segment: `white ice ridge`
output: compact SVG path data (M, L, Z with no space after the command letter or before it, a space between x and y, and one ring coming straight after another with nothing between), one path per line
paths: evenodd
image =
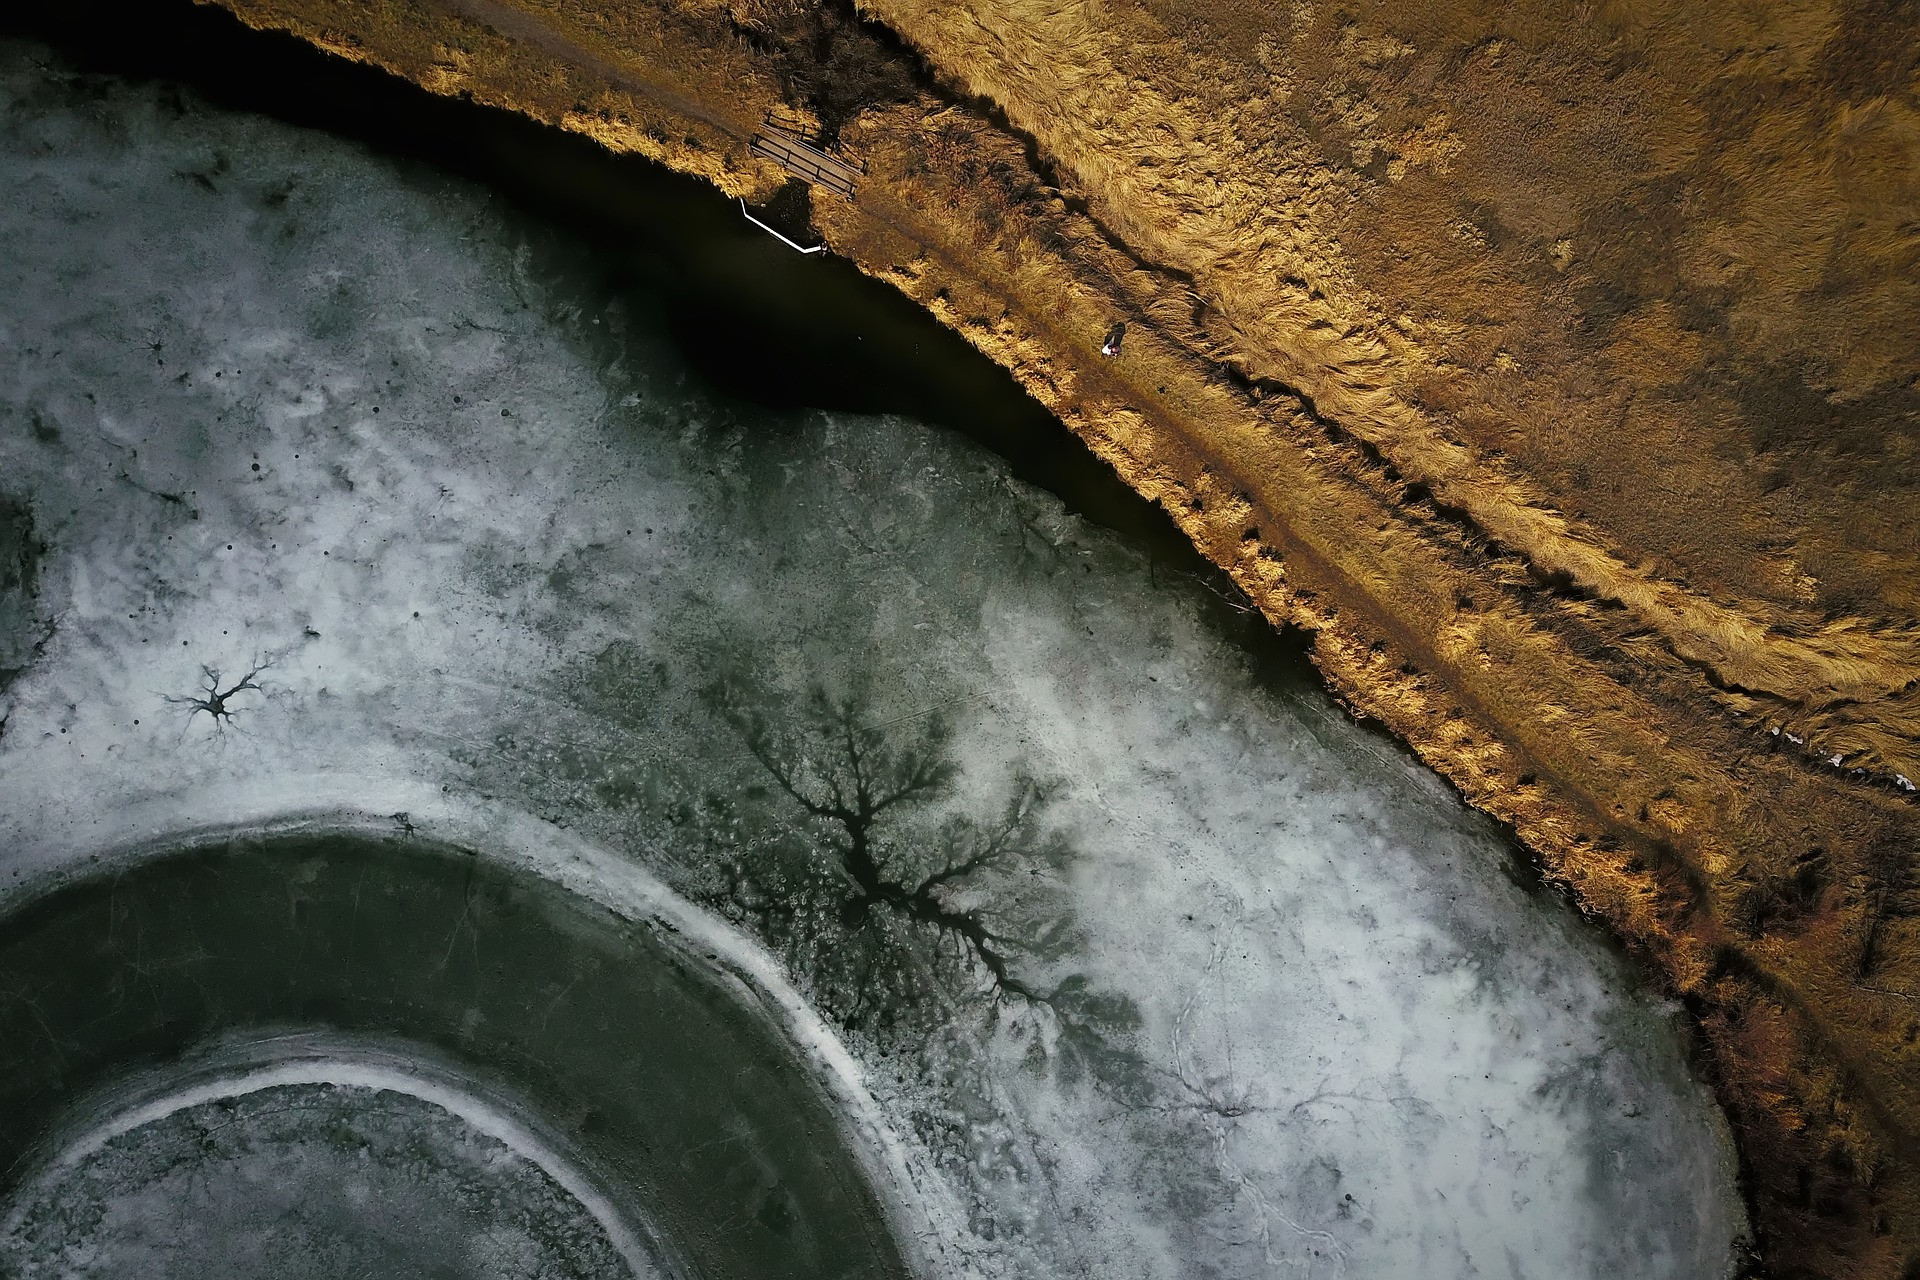
M57 1178L59 1170L80 1164L123 1135L189 1108L289 1086L328 1085L398 1093L437 1107L540 1169L591 1215L638 1280L654 1280L661 1275L635 1231L601 1191L537 1135L502 1108L458 1086L452 1077L418 1057L311 1037L286 1047L294 1057L232 1077L208 1080L147 1101L112 1116L68 1145L40 1176ZM0 1227L0 1238L18 1226L11 1220Z

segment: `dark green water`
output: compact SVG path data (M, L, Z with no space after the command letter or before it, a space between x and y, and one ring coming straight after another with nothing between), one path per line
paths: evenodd
M239 843L167 856L60 890L0 922L0 1203L15 1191L53 1135L94 1119L73 1114L73 1102L132 1074L160 1071L211 1045L302 1030L410 1044L538 1114L608 1194L657 1233L670 1270L711 1277L904 1275L886 1220L826 1096L772 1022L671 941L536 878L423 842L327 837Z

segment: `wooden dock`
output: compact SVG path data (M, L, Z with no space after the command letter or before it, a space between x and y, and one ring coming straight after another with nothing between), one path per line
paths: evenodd
M854 198L857 183L864 174L864 167L828 153L769 119L767 129L755 135L750 145L752 153L776 162L796 177L814 186L826 188L850 200Z

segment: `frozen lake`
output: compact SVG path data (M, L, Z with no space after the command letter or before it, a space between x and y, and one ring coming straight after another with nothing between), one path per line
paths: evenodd
M823 1182L797 1151L766 1164L747 1219L739 1186L699 1208L662 1190L694 1141L683 1133L619 1175L581 1175L661 1234L667 1270L747 1275L741 1223L791 1194L793 1223L889 1222L913 1267L952 1276L1705 1277L1731 1274L1745 1228L1724 1121L1688 1065L1684 1023L1559 896L1534 884L1507 838L1305 678L1261 672L1203 583L1011 477L1001 458L911 419L754 407L693 374L644 289L613 286L587 250L475 187L324 134L209 107L175 87L77 75L40 47L0 47L0 673L0 893L0 1018L26 1029L44 1014L62 964L7 952L59 882L74 903L190 844L254 866L264 924L247 952L186 945L177 914L153 936L207 971L155 1025L192 1029L171 1052L287 1034L379 1033L392 1071L499 1073L499 1062L455 1032L472 1003L359 1022L327 1001L250 1003L209 993L308 927L287 915L287 840L347 831L362 862L445 844L497 875L547 880L701 939L668 956L615 948L565 971L588 990L676 967L732 993L751 1060L820 1112L816 1158L856 1172ZM437 1102L347 1081L273 1085L441 1154L368 1168L363 1202L420 1203L445 1238L469 1238L479 1179L530 1226L501 1251L542 1276L609 1253L553 1172L494 1150ZM15 1131L2 1256L46 1260L109 1221L180 1210L161 1169L198 1101L81 1158L56 1148L131 1104L105 1048L73 1111ZM500 1088L561 1148L593 1148L593 1124L541 1094L550 1055L529 1004L472 1015L526 1049ZM194 1186L249 1224L245 1168L328 1167L299 1123L260 1121ZM712 1088L716 1118L758 1097L697 1056L658 1067L646 1090ZM491 945L479 924L422 910L375 917L446 952ZM47 1029L9 1061L16 1080L61 1080L82 1033ZM432 958L400 938L369 965L402 985ZM712 1120L712 1143L750 1149L763 1121ZM895 1266L872 1239L872 1266L819 1247L819 1275ZM56 1223L35 1207L55 1201L98 1206Z

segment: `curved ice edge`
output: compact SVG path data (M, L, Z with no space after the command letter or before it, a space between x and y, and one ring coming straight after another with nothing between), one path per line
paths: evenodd
M965 1231L966 1216L931 1171L904 1143L867 1086L866 1074L840 1039L788 981L774 957L751 938L683 897L637 862L507 804L414 781L328 772L214 784L126 803L118 795L75 795L62 817L33 828L0 817L0 868L19 874L0 888L0 917L60 887L153 857L236 841L334 835L389 839L413 834L427 843L460 848L508 868L535 875L644 928L733 992L742 1005L771 1022L835 1103L834 1110L913 1273L929 1277L958 1274L962 1266L949 1250Z
M108 1119L56 1141L34 1178L69 1168L93 1155L119 1136L192 1107L290 1085L331 1085L363 1088L408 1096L440 1108L537 1166L595 1219L637 1280L661 1280L657 1251L589 1177L526 1122L514 1117L512 1103L488 1096L461 1075L409 1044L382 1045L352 1037L298 1033L225 1046L189 1069L193 1082L156 1091L162 1077L149 1075L84 1100L83 1110L109 1110ZM20 1208L0 1226L0 1236L16 1229ZM245 1066L245 1058L269 1057L267 1064ZM221 1072L222 1058L241 1058Z

